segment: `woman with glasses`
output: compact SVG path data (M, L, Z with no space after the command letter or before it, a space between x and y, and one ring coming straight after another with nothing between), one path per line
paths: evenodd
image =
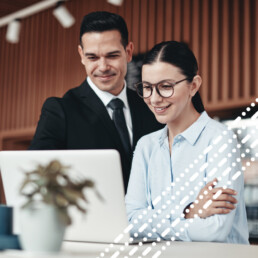
M241 171L241 161L235 135L223 125L209 117L205 111L198 91L203 80L197 73L198 67L195 56L186 44L174 41L159 43L146 55L142 68L142 82L136 84L136 90L154 114L158 122L166 124L165 128L150 134L140 139L135 150L132 167L126 198L127 214L132 227L130 231L132 238L143 238L143 241L152 240L212 241L248 244L248 228L243 193L243 175Z

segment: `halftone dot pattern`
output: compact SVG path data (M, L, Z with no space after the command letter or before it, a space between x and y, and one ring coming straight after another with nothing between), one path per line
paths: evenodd
M166 249L166 244L168 247L171 243L167 241L161 246L161 250L156 251L152 258L155 258L160 256L162 252ZM249 140L251 136L246 136L238 145L237 143L237 148L240 148L242 143L243 144ZM252 157L250 162L246 162L246 166L250 166L252 161L253 163L257 157L258 159L258 153L255 153L255 157ZM139 247L135 247L129 251L129 256L134 255L137 251ZM241 171L237 171L232 177L232 180L236 180L241 174ZM147 247L142 253L143 256L145 256L151 251L151 247ZM175 227L175 225L179 223L180 218L177 218L171 223L171 227ZM133 228L132 223L124 230L124 234L128 232ZM110 252L109 248L106 248L105 251L100 253L100 257L104 257L106 253ZM208 153L212 148L212 144L203 151L204 155ZM247 107L245 111L250 112L252 107L255 107L255 102L250 104L251 108ZM203 207L205 210L211 204L211 200L205 203ZM168 188L160 194L163 196L166 196L170 189ZM110 258L115 258L119 256L120 252L118 250ZM222 138L220 135L218 138L214 140L213 144L217 144ZM213 197L215 200L222 192L220 189ZM223 152L227 146L225 143L219 150L219 152ZM223 172L222 175L225 176L230 172L230 168L229 168ZM184 228L180 228L180 232L176 232L175 234L177 237L181 234L179 233L184 231ZM258 111L252 117L253 121L258 118ZM154 201L159 202L163 198L159 195ZM253 148L258 144L258 139L250 146ZM171 228L167 228L162 234L165 236ZM236 123L240 121L242 117L238 116L234 122ZM188 167L191 169L195 166L191 163ZM190 181L194 181L195 173L190 179ZM176 240L175 236L170 238L172 242ZM195 220L189 218L188 222L191 223ZM197 213L201 214L203 212L200 208ZM241 153L241 158L245 157L245 153ZM190 169L185 169L185 173L189 173ZM171 187L175 186L175 182L171 182ZM186 229L190 224L186 223L184 225ZM157 237L156 241L160 243L161 239ZM114 244L110 244L109 247L113 249ZM153 227L152 231L156 233L156 228ZM228 131L224 131L222 135L226 135ZM250 149L246 149L245 152L250 153ZM203 159L203 156L199 154L199 159ZM228 181L226 185L231 185L231 181ZM190 208L194 208L194 204L190 204ZM148 232L148 237L152 237L152 234ZM246 112L242 112L243 118L246 114ZM232 144L232 139L229 139L228 142ZM155 240L153 243L152 241L152 246L156 245ZM238 130L237 133L242 134L241 130ZM133 242L133 238L131 237L129 242ZM181 180L177 177L176 182L178 182ZM143 215L147 214L146 210L144 210ZM199 216L195 213L194 217L196 218ZM144 217L142 216L138 216L140 220ZM250 133L255 134L255 129ZM234 134L233 137L235 139L238 137ZM208 161L213 163L213 158ZM158 216L154 213L153 216L155 218ZM142 246L142 241L137 245ZM237 152L233 148L232 153ZM190 191L189 195L193 194L193 191ZM171 196L172 201L176 197ZM235 163L232 163L232 167L236 165ZM227 157L231 157L229 152ZM198 163L195 159L194 163L196 164ZM236 162L241 162L241 160L236 160ZM150 205L147 210L151 210ZM145 237L143 241L148 241ZM125 250L120 248L120 251L124 251ZM243 165L242 170L245 171L244 167ZM184 173L182 173L183 176L179 175L184 178ZM184 184L189 187L189 181L188 184ZM212 187L209 187L209 190L212 190ZM258 102L258 98L256 98L256 102ZM232 129L229 126L228 130ZM228 188L225 185L223 188ZM194 188L195 191L199 188ZM220 181L221 177L217 179ZM150 219L148 222L151 223ZM146 223L141 226L145 225L146 227ZM173 210L171 210L172 215ZM138 237L137 233L133 235L137 235ZM258 129L258 126L255 128ZM127 243L125 246L129 244Z

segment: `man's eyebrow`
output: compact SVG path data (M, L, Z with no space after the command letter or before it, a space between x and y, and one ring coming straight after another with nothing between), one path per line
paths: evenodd
M115 51L109 52L108 51L107 55L120 54L122 52L118 50Z
M96 54L92 53L84 53L85 56L96 56Z
M119 54L122 52L119 50L114 50L116 51L112 51L105 54L106 56L110 55ZM88 52L87 54L87 52L83 54L87 57L88 56L98 56L94 53L92 53Z

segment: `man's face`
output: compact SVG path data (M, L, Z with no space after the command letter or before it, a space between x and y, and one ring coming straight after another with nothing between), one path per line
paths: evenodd
M86 73L90 78L95 85L102 91L106 91L114 95L118 95L122 91L124 84L124 78L126 74L127 70L127 63L131 61L132 57L133 47L133 43L131 42L124 48L121 42L121 36L118 30L112 30L111 31L99 32L93 32L85 33L82 37L82 46L78 46L78 50L80 55L82 64L85 66Z

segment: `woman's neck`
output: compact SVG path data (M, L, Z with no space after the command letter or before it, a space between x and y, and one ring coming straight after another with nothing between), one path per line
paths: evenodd
M167 124L168 128L168 135L169 141L172 145L174 137L184 131L189 127L200 117L200 113L199 113L194 109L196 108L191 109L190 107L190 109L184 112L183 113L182 115L172 122Z

